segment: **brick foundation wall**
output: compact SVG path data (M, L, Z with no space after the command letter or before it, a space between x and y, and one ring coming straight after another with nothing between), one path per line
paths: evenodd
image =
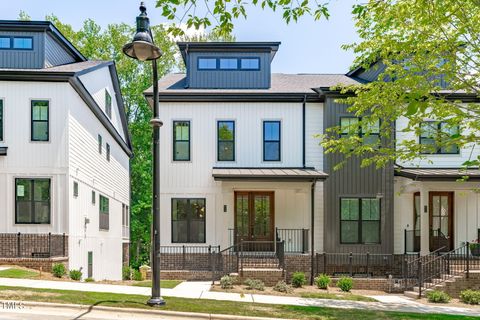
M68 257L68 236L61 234L37 234L15 233L7 233L5 234L0 234L0 257L4 258L25 257L49 257L47 256L56 257Z
M294 254L290 255L285 255L286 280L288 283L291 281L291 277L294 272L304 272L306 277L307 281L309 281L311 272L311 256L308 254Z
M284 272L279 269L246 269L238 275L237 280L237 284L243 284L246 279L257 279L263 281L266 286L273 286L279 281L284 280Z
M443 284L443 288L439 288L439 290L444 291L452 297L457 298L459 297L461 291L468 289L476 290L480 290L480 271L470 271L469 278L466 278L466 274L447 281Z
M57 258L0 258L0 265L14 265L29 268L46 272L51 272L52 268L54 264L60 263L64 264L68 271L68 257L59 257Z

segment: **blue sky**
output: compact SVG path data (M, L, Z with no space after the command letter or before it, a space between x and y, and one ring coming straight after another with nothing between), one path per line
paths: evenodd
M274 72L293 73L345 73L352 64L354 57L352 53L342 50L340 45L356 41L357 37L351 15L351 7L355 0L332 0L330 4L331 16L329 20L315 21L309 17L304 17L297 23L286 25L282 19L280 13L273 13L256 8L250 10L248 20L241 19L236 21L234 32L238 41L281 41L282 43L272 66ZM134 24L138 9L139 0L84 0L80 1L62 0L20 0L10 1L2 0L0 4L1 19L16 19L20 10L24 10L35 20L43 20L46 14L55 14L64 22L72 25L76 28L80 27L85 19L90 18L102 26L112 23L126 22ZM155 0L147 0L148 12L153 24L164 22L159 9L155 9Z

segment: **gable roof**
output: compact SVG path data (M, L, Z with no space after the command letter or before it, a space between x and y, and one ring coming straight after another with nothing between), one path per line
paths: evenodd
M0 30L5 31L21 31L44 32L48 33L51 35L57 40L62 47L74 57L77 62L87 61L86 57L82 55L80 51L76 49L70 41L54 26L52 22L48 21L30 21L8 20L0 20Z

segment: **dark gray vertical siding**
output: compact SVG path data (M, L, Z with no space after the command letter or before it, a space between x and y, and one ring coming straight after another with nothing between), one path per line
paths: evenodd
M237 89L260 88L270 88L270 52L190 52L189 57L189 62L188 75L190 88L227 88ZM197 61L198 57L260 57L260 70L250 70L246 71L236 70L197 70Z
M326 252L357 252L362 251L364 252L393 253L393 167L389 166L382 169L377 169L371 166L366 168L360 168L361 160L357 158L352 158L348 160L342 169L335 171L332 168L343 159L343 155L339 154L324 154L324 167L329 176L324 185L325 190L324 195L325 206L324 235L324 247ZM340 244L340 197L375 197L379 194L382 194L381 205L381 243L378 245L346 245ZM325 103L324 128L335 126L339 125L339 120L341 116L350 115L347 111L348 105L335 102L335 98L331 97L327 97Z
M357 75L356 76L361 79L368 81L368 82L377 81L378 78L380 74L384 71L386 67L383 62L379 61L378 61L369 68L370 69L365 70Z
M13 36L28 36L33 38L33 50L0 50L0 68L24 69L36 69L43 68L44 64L44 32L22 32L4 31L0 31L0 35Z
M75 58L65 50L65 48L61 45L50 35L46 33L45 36L45 67L49 67L71 63L75 62Z

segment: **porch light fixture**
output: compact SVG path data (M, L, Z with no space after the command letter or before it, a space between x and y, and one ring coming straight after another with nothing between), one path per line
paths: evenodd
M136 19L137 24L136 33L131 43L126 44L123 48L124 54L134 59L141 61L152 61L153 77L153 112L154 116L150 123L153 128L153 193L152 213L153 217L151 266L152 272L152 292L151 297L146 303L151 306L160 306L165 305L165 301L161 298L160 289L160 189L159 180L160 176L159 155L159 144L160 128L163 124L159 117L158 80L157 59L161 57L162 53L161 49L155 45L150 27L150 23L146 11L146 7L143 0L140 5L140 14Z

